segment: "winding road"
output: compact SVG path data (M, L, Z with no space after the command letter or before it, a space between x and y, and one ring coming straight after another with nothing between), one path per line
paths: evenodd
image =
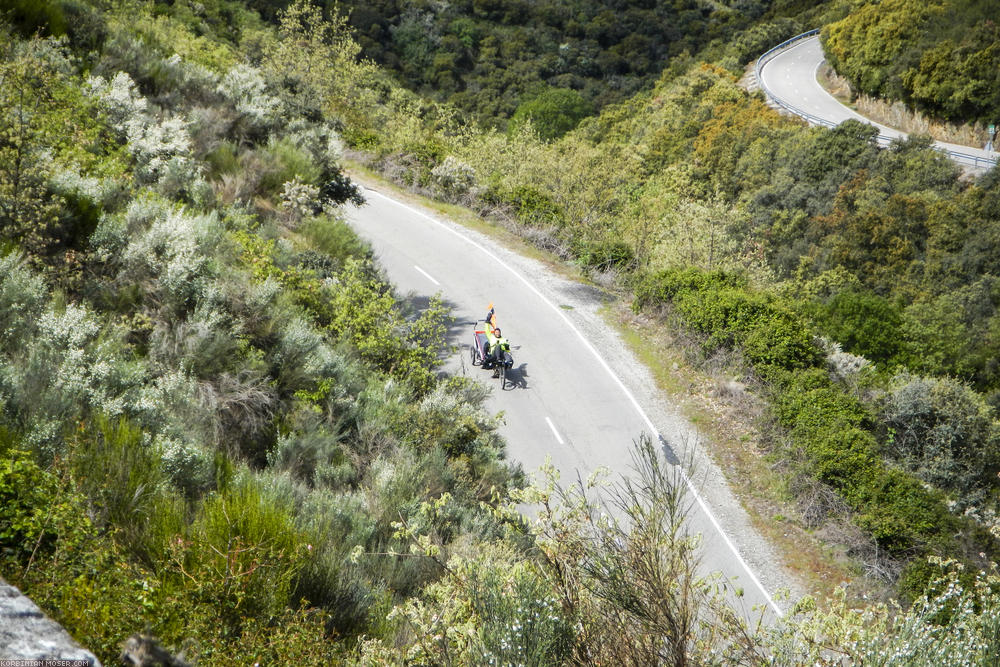
M505 415L501 432L508 442L508 456L533 473L548 459L559 469L563 483L572 483L602 467L614 474L631 475L630 446L643 433L659 439L670 462L683 461L692 509L688 528L703 535L703 567L719 572L744 593L740 604L765 608L772 615L783 615L772 594L780 588L796 588L769 544L759 537L719 471L698 446L698 432L663 401L648 370L633 357L617 334L599 315L604 298L597 289L563 278L547 266L498 245L494 240L369 187L365 192L368 204L347 210L348 221L357 232L372 244L377 258L395 285L419 306L438 293L452 309L455 320L449 340L460 349L448 362L448 371L474 376L493 387L487 408ZM515 363L512 383L503 391L488 371L470 364L468 349L475 320L483 318L490 302L496 305L497 323L512 344Z
M848 119L854 119L876 126L879 131L879 144L886 145L893 139L907 137L906 133L871 121L842 104L821 86L817 79L817 70L826 61L819 39L816 35L800 39L761 57L761 62L758 66L759 83L763 91L774 103L788 111L804 118L811 123L833 127ZM986 169L996 164L997 153L971 147L943 142L934 142L935 147L947 153L958 163L977 169Z

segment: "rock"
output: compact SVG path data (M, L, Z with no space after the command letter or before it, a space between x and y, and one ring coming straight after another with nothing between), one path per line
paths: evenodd
M49 618L26 596L22 594L20 590L0 579L0 659L43 660L79 660L83 664L100 667L101 664L93 654L80 646L61 626Z

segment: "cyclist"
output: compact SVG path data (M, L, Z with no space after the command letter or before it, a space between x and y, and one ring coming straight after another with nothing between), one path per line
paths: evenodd
M510 348L509 342L502 334L501 330L498 326L497 328L492 329L492 335L488 330L487 335L487 353L488 357L494 365L494 372L493 377L498 377L499 373L499 364L504 363L504 355L509 352Z

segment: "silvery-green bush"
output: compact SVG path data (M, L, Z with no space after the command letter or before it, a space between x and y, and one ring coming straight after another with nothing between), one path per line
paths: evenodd
M296 119L289 123L285 130L285 134L288 140L298 147L307 151L318 164L326 166L333 166L342 159L344 146L342 139L335 129L327 124L307 121L303 119Z
M147 377L145 364L129 353L121 341L122 331L104 324L96 314L84 306L76 304L40 304L40 292L22 269L13 268L0 284L0 306L25 305L17 314L7 312L5 334L0 343L0 382L8 415L22 432L28 444L50 455L58 452L66 423L75 416L91 412L98 412L113 417L127 415L134 411Z
M93 76L88 79L89 92L100 100L107 114L112 128L122 141L127 140L130 134L137 131L133 126L143 123L149 112L149 101L141 94L132 78L125 72L117 72L110 81L100 76Z
M285 224L292 228L296 228L301 221L322 211L323 207L320 198L320 191L318 187L295 179L284 183L280 197L280 208L283 214L282 219Z
M232 67L219 81L217 90L235 109L247 125L248 132L266 133L282 117L283 107L279 98L268 93L266 82L262 74L257 68L245 63L241 63Z
M476 180L475 169L468 164L452 156L447 156L443 163L433 168L431 173L439 190L448 197L456 199L469 192L475 184Z
M213 463L211 454L204 448L182 440L161 435L154 441L154 445L160 451L163 470L172 483L189 498L193 498L210 488L213 483Z
M38 319L43 311L48 298L47 291L44 283L39 276L28 268L22 255L14 252L0 257L0 346L7 351L22 348L28 344L36 329Z
M97 206L103 208L111 208L124 193L124 184L112 178L102 178L82 174L78 166L72 166L63 166L55 170L49 181L50 188L56 193L62 195L72 195L87 199Z
M988 488L994 483L995 470L1000 462L1000 429L993 408L968 384L953 378L931 378L902 373L892 379L889 390L881 400L881 414L887 448L905 467L927 482L956 494L955 501L960 509L969 509L982 501Z
M211 257L214 249L221 240L223 230L215 214L191 215L180 209L165 213L159 208L146 230L137 234L125 250L122 258L123 268L119 280L148 286L148 292L175 313L180 313L193 309L206 290L209 279L214 273ZM126 214L127 221L133 216Z
M118 72L109 82L101 77L92 77L89 81L90 90L100 101L109 116L112 127L125 142L135 161L135 174L140 183L154 183L161 179L169 170L175 172L183 170L195 176L197 168L193 163L190 156L192 145L188 129L188 121L177 115L158 118L148 101L138 91L134 82L126 72Z

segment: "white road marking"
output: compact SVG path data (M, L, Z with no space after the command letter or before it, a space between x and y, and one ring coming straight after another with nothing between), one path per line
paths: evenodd
M418 266L414 264L414 268L423 275L435 285L440 287L440 283L436 280L429 274Z
M663 444L667 442L658 431L635 397L591 343L558 306L543 295L531 282L487 248L433 217L417 209L374 190L367 190L429 221L467 243L480 250L495 261L522 283L561 318L567 327L577 335L584 347L588 349L622 391L656 439ZM767 601L780 619L785 613L776 605L771 597L723 529L682 467L677 467L690 492L738 562Z
M565 444L563 439L560 435L554 424L549 417L546 417L545 420L560 445Z

